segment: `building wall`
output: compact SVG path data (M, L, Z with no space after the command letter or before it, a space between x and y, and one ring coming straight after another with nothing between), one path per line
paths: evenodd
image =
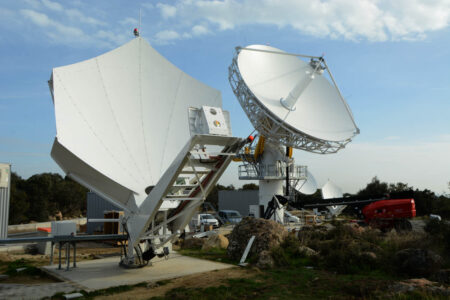
M258 205L258 196L259 190L239 190L233 191L225 190L221 190L218 194L219 201L218 205L220 210L234 210L238 211L243 216L249 216L249 205Z
M6 239L8 235L9 209L10 203L10 164L0 163L0 239Z
M99 222L89 222L89 219L100 219L104 218L104 211L121 211L122 209L116 206L93 192L87 192L87 213L86 215L88 220L87 227L87 233L92 234L96 231L103 231L103 222L97 223Z

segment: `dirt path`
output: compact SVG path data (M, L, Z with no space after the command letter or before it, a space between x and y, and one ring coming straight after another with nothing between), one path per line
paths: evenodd
M189 288L206 288L206 287L223 285L227 284L227 279L234 278L247 278L255 276L255 271L238 267L234 268L195 274L170 280L169 282L161 285L158 285L154 283L149 283L147 287L137 287L130 291L107 296L103 296L95 297L96 300L101 299L131 299L135 300L142 299L148 299L152 297L163 296L171 289L182 287Z

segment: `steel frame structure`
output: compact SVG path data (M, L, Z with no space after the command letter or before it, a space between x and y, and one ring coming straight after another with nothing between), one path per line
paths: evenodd
M243 109L254 127L257 131L268 139L276 143L314 153L321 154L325 154L336 153L352 140L351 138L341 141L329 141L313 137L293 128L270 112L261 103L245 83L239 71L237 60L240 51L247 48L236 47L236 52L233 58L232 63L229 67L229 73L228 78L233 91ZM325 62L323 62L329 74L340 96L340 92L336 85L334 80ZM279 54L308 57L303 55L284 53L280 52Z
M286 179L286 169L287 165L284 163L279 165L275 164L261 164L250 163L238 166L239 178L241 180L271 180L275 179L279 180ZM291 165L289 168L289 178L292 180L306 180L306 173L307 167L299 165Z

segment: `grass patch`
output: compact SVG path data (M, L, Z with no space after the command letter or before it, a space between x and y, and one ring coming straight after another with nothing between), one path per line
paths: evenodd
M10 279L13 279L20 282L21 277L25 282L27 278L37 279L42 278L48 280L54 280L54 278L48 275L48 274L32 264L33 263L24 259L20 259L10 262L2 262L3 273L9 275Z
M60 293L57 293L50 298L52 300L60 300L65 299L64 296L66 294L78 292L82 293L84 295L81 299L85 300L90 299L95 299L95 297L102 296L108 296L115 295L130 291L137 287L147 287L148 283L144 282L132 285L123 285L95 291L91 292L84 291L84 290L80 291L76 291Z
M163 286L173 281L170 279L166 279L168 280L161 280L156 282L156 285L159 286Z
M198 258L203 259L219 262L231 264L237 264L236 262L232 260L227 256L227 252L226 249L212 248L212 249L205 251L204 251L200 249L181 249L176 252L180 253L182 255Z
M386 288L390 281L385 279L375 279L371 278L372 274L355 276L351 275L341 275L319 270L308 269L304 267L292 266L280 267L256 273L254 277L243 279L229 279L220 285L206 288L193 288L185 287L175 288L169 291L162 297L154 297L149 299L155 300L172 299L213 299L217 300L226 299L339 299L364 298L378 297Z

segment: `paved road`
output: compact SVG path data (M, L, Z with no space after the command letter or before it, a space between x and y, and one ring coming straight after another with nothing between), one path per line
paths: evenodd
M37 299L41 299L45 297L50 297L59 292L68 293L79 289L75 287L69 283L63 282L57 282L59 283L37 284L0 284L0 300L20 299L31 300Z

